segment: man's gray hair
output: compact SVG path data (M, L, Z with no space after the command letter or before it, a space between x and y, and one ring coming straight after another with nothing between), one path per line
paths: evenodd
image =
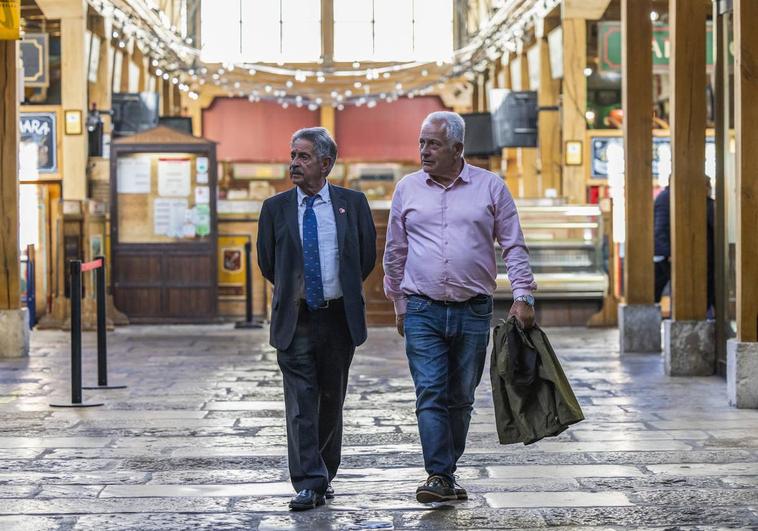
M434 122L441 122L445 124L446 136L449 141L464 143L465 131L465 123L462 117L458 113L447 111L437 111L429 114L423 121L422 126Z
M337 145L324 127L312 127L310 128L304 128L297 131L292 135L291 144L297 140L302 139L306 140L312 143L316 154L320 160L327 157L331 159L332 165L329 169L330 171L337 159Z

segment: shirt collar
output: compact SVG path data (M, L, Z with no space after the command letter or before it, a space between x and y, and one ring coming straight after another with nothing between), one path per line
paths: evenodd
M328 180L320 191L315 195L319 196L322 201L326 203L331 203L331 200L329 190L329 185ZM308 196L302 191L300 187L296 187L297 191L298 205L302 205Z
M461 180L466 183L470 183L471 177L471 166L463 159L463 167L461 171L458 176ZM427 182L431 181L432 177L426 172L425 173Z

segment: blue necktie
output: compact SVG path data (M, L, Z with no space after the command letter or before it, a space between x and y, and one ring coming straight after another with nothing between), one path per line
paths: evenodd
M311 310L324 306L324 298L322 278L320 264L318 238L318 227L317 220L313 206L315 200L318 195L306 197L306 208L303 217L303 242L304 264L304 284L306 303Z

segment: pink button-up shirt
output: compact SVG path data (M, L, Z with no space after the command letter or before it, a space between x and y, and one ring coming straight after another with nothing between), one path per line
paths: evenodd
M536 287L528 261L528 254L514 201L502 178L491 172L464 163L460 176L446 189L422 170L407 175L397 184L392 201L384 257L384 287L386 296L394 302L396 314L404 314L408 294L421 294L436 300L464 301L478 294L491 294L495 291L497 273L494 240L498 241L503 250L503 255L514 297L530 294Z

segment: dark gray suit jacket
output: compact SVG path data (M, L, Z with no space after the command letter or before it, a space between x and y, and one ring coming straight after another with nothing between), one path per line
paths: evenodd
M270 333L270 344L279 350L286 350L292 342L297 324L303 280L303 255L298 216L297 188L278 194L264 201L259 220L257 245L258 263L264 277L274 284ZM329 188L336 223L339 253L339 278L341 285L347 322L353 343L357 346L366 341L367 333L365 315L365 303L362 292L362 283L374 268L376 257L376 231L365 194L330 184Z

